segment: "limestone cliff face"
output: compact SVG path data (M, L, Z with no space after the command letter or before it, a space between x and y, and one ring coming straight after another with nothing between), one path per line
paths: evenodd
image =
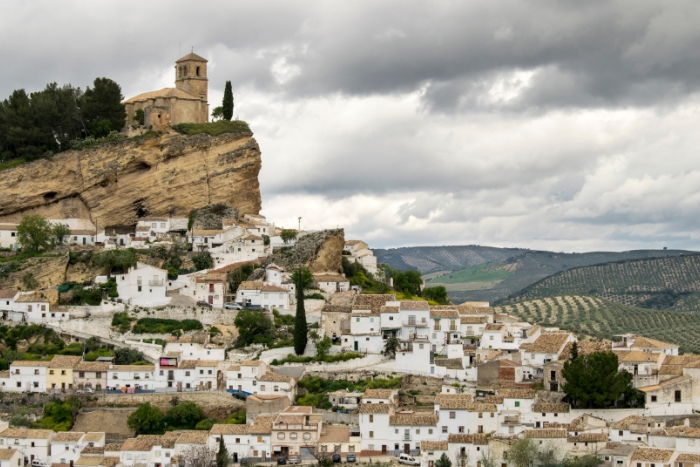
M290 271L301 266L308 267L312 273L321 272L342 272L342 253L345 243L343 229L333 229L315 232L301 236L292 248L283 248L274 253L264 261L263 265L274 263L283 267Z
M135 224L141 216L170 216L185 217L194 209L214 203L225 202L238 209L240 214L258 214L262 207L258 179L261 163L260 149L252 134L227 134L215 137L204 135L187 136L172 133L139 141L131 140L78 151L70 151L59 154L48 160L41 160L0 172L0 222L18 221L25 212L37 213L49 218L88 218L99 227Z

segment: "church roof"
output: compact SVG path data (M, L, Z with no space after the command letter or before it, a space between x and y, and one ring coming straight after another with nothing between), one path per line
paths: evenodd
M206 59L192 52L183 57L176 61L176 63L193 60L197 61L201 61L208 62Z
M143 93L126 100L122 103L132 103L147 100L161 98L170 98L174 97L179 99L194 100L200 100L200 99L185 92L175 88L165 88L160 90Z

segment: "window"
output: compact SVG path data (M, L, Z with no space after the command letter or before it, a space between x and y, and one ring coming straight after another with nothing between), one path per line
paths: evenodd
M419 435L420 433L420 429L416 429L416 434Z
M66 445L65 448L66 452L67 451L70 449L68 445Z
M372 423L373 421L373 416L371 413L369 416L369 422Z
M79 372L79 376L80 378L84 378L85 377L85 373L83 372Z
M307 432L308 433L304 433L303 436L304 440L310 440L311 438L311 434Z
M432 436L433 432L433 429L432 428L428 430L429 434L431 434Z
M681 402L681 392L680 390L676 390L674 394L675 398L675 402Z
M203 373L204 375L203 370L200 369L199 372L200 375L203 375Z
M619 432L618 430L618 435L621 436L623 435L623 431L621 429Z
M39 375L39 370L37 369L35 369L34 372L35 375Z
M442 433L446 433L448 432L447 430L447 426L442 426Z
M275 385L273 388L274 393L275 392L278 392L279 390L279 386Z
M61 370L61 375L66 375L66 370Z
M291 433L290 435L290 439L292 440L296 440L297 438L297 433Z
M515 407L520 407L520 401L515 401Z
M374 438L374 433L375 432L371 431L369 433L369 438Z
M478 418L481 418L479 419L483 418L483 413L478 413Z
M285 434L283 433L278 433L277 438L279 440L284 440L285 438Z
M190 376L190 371L186 371L185 374L185 376Z
M449 418L451 419L455 419L456 417L456 413L455 411L451 411L450 413L449 411Z
M459 426L458 429L458 433L462 433L466 432L464 430L464 426Z
M265 390L266 386L265 385L261 385L260 389L261 391L265 391L266 389Z
M54 375L54 370L49 370L49 374L52 375Z

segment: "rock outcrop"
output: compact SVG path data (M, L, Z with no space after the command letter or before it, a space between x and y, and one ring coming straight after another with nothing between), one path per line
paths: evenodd
M135 224L139 218L147 216L171 216L186 217L192 210L216 203L226 203L238 210L239 214L258 214L261 208L258 174L261 167L261 153L252 133L228 134L212 137L203 134L191 136L170 133L157 137L139 140L129 140L78 151L70 151L0 172L0 222L17 222L25 212L37 213L49 218L87 218L99 227Z
M308 267L311 272L342 272L342 252L345 242L343 229L332 229L315 232L301 236L293 247L283 248L274 253L264 261L264 265L275 263L290 271L301 266Z
M55 287L65 282L66 273L66 269L68 265L69 258L68 254L57 256L31 258L22 263L19 269L5 276L0 278L0 289L11 289L26 290L27 286L24 279L29 273L37 283L39 288Z

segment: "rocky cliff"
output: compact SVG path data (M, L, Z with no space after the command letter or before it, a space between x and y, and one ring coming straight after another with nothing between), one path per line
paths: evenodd
M343 229L332 229L315 232L301 236L293 247L279 249L264 261L263 265L274 263L281 266L290 271L301 266L307 267L312 273L321 272L342 272L342 253L345 243Z
M252 133L228 134L212 137L203 134L191 136L170 133L157 137L124 141L83 150L60 153L49 159L37 161L0 172L0 222L16 222L27 212L37 213L49 218L78 218L89 219L99 227L135 224L141 216L172 216L185 217L194 209L215 203L227 203L238 210L239 214L258 214L262 207L258 179L261 163L260 149Z

